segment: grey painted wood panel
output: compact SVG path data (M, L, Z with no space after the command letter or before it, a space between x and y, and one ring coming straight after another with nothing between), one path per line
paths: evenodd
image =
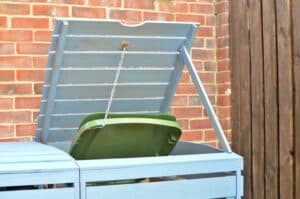
M87 53L75 53L75 51L70 52L64 52L63 57L62 67L87 67L104 66L108 67L117 66L119 62L121 51L117 51L108 53L103 53L103 51L99 52L92 51ZM155 66L160 67L172 66L175 64L177 53L172 52L168 54L167 53L163 54L161 53L133 54L133 53L125 55L124 61L122 66L125 67ZM53 52L49 54L49 59L53 60L54 55Z
M138 36L134 37L130 36L115 36L115 37L103 35L104 36L76 36L72 35L66 37L66 43L65 50L70 51L115 51L120 50L123 42L127 42L128 44L127 51L173 51L179 49L184 43L186 37L152 37ZM55 35L52 42L56 43L58 39ZM54 45L51 49L51 51L55 51Z

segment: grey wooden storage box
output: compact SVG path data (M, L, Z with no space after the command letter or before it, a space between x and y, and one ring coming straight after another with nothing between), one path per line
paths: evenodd
M57 19L55 27L49 57L38 125L36 141L44 144L32 143L8 143L0 144L0 198L79 198L86 199L107 198L111 199L128 198L170 198L174 199L201 198L241 198L243 191L243 178L241 174L243 167L243 161L242 157L232 152L207 96L196 70L188 53L191 45L191 41L198 25L194 23L164 22L146 22L140 25L126 26L117 21L86 20L74 19ZM140 113L167 113L169 108L184 66L188 69L204 106L213 125L223 149L218 150L204 144L178 143L171 155L162 157L153 157L76 161L68 155L71 141L75 134L80 121L87 115L93 112L105 111L114 76L120 55L120 44L123 40L129 43L111 112ZM145 178L159 178L159 181L151 182L123 184L109 184L109 182ZM19 187L11 192L10 187Z

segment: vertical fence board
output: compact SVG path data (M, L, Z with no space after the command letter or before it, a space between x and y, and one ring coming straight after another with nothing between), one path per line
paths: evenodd
M279 179L280 185L280 198L290 199L293 198L293 155L292 157L293 149L293 99L292 76L292 54L291 39L290 8L290 0L276 0L277 21L278 59L278 73L279 95L279 155L280 175Z
M252 169L253 181L252 183L256 186L253 186L253 198L258 199L264 199L264 108L263 101L264 97L263 86L263 77L264 73L263 69L262 30L261 4L261 0L253 0L249 2L249 20L250 42L251 66L251 110L252 140Z
M245 199L257 198L276 199L300 199L300 193L300 144L300 33L300 0L254 0L242 1L232 0L231 5L231 61L233 85L232 106L233 148L245 157Z
M295 160L295 187L294 185L295 193L295 199L300 198L300 191L299 187L300 183L300 25L299 21L300 17L300 1L298 0L293 0L292 6L293 18L292 20L293 24L293 42L294 46L293 51L293 61L294 67L293 65L294 72L293 70L294 76L294 111L295 109L294 118L294 124L295 130L294 128L295 136L295 156L294 154Z
M251 99L250 95L251 91L250 82L250 53L249 38L248 4L247 0L238 0L234 2L236 4L239 14L239 21L238 19L240 33L238 43L239 41L239 67L240 73L239 77L240 91L241 92L240 99L240 116L239 120L240 122L240 126L241 142L243 143L241 146L241 152L244 156L244 166L245 164L244 173L247 176L252 176L252 157L251 153L252 147L251 122ZM245 198L252 198L252 178L245 178Z
M232 136L232 140L234 140L234 142L232 142L232 146L234 151L240 153L241 151L241 143L240 124L239 119L240 121L240 74L239 59L240 55L239 48L239 23L236 22L239 20L238 6L236 6L236 2L235 2L231 4L230 9L230 21L234 22L236 23L231 23L230 28L230 34L235 36L234 37L230 37L231 48L230 49L230 53L232 57L235 57L235 59L231 59L231 76L232 82L231 86L232 90L232 96L231 101L235 106L232 107L231 116L232 130L233 128Z
M278 88L277 83L277 65L276 38L276 23L275 8L275 4L274 0L262 0L263 20L263 31L264 65L264 93L265 101L264 105L265 117L265 175L264 173L265 181L265 198L278 199L277 189L278 189L278 145L278 107L277 92Z

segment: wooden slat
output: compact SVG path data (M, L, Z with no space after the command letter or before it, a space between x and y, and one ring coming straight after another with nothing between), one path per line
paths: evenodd
M251 120L251 100L250 71L250 51L248 23L248 8L246 0L238 0L236 4L240 16L238 21L240 30L239 45L240 56L239 57L240 77L240 87L241 91L240 100L240 123L241 142L243 143L241 147L241 152L244 157L245 166L244 173L247 178L245 178L245 198L253 198L252 187L252 178L249 176L252 176L252 153L251 155L252 147L252 143Z
M24 173L28 173L32 175L33 178L34 174L38 174L42 175L43 172L46 175L47 172L62 172L73 171L77 168L74 162L69 160L65 160L63 161L54 161L34 162L26 162L15 164L17 163L6 163L0 164L0 178L1 180L0 185L3 186L8 185L8 181L11 180L11 181L15 181L15 179L10 179L4 180L5 176L1 174L9 174ZM21 179L17 181L23 181L27 180L28 181L33 180L31 179ZM51 174L54 176L57 174Z
M278 74L279 96L279 155L280 175L279 179L280 187L280 198L291 199L293 198L294 187L293 180L294 176L293 167L293 122L293 99L292 76L292 50L291 25L290 16L291 18L290 1L288 0L276 0L277 25L278 59Z
M262 33L262 21L261 4L261 0L254 0L249 2L249 24L250 34L251 74L251 82L249 82L251 85L251 117L252 145L252 169L253 181L252 183L256 185L253 188L253 193L252 197L256 199L264 199L264 109L263 76L264 72L263 65L263 58L261 55L263 54L263 50L262 46L263 42Z
M263 43L264 51L264 97L265 125L265 198L271 198L278 199L277 189L278 191L278 170L279 166L278 164L279 158L278 160L279 153L278 148L279 144L278 139L278 91L277 67L276 26L275 1L262 1L263 15L263 33L264 39Z
M184 43L186 37L147 37L139 36L141 37L123 36L118 36L104 35L102 36L67 36L65 50L82 51L115 51L121 49L122 42L126 41L126 42L130 43L126 49L128 51L175 51L179 49ZM54 37L52 41L53 43L57 43L57 37ZM55 51L55 48L51 48L51 50Z
M104 198L116 199L129 198L140 198L147 199L158 198L162 198L183 199L181 198L192 199L196 196L200 196L202 198L212 198L231 197L235 196L236 192L235 187L236 187L235 176L229 176L227 177L210 178L187 180L171 181L148 183L142 183L122 185L101 186L95 187L87 187L87 199L98 199L99 197Z
M113 83L116 72L116 69L99 69L94 69L96 70L88 69L82 69L76 70L72 69L66 70L61 70L60 76L58 84L77 84L100 83ZM138 83L161 82L167 82L173 70L172 68L158 70L143 68L145 69L125 69L121 70L121 74L118 80L118 83Z
M109 98L112 86L100 85L91 85L81 86L67 85L69 86L58 87L56 93L56 99L89 99L93 98L98 99L104 98L105 99ZM140 84L140 85L117 85L114 98L143 98L160 97L164 96L164 92L167 86L166 84L158 85L145 85ZM47 99L47 94L43 95L43 99Z
M132 179L148 177L155 177L168 176L181 175L213 173L236 171L241 170L243 165L241 157L233 153L209 153L211 154L183 155L169 156L153 157L112 159L76 161L81 169L81 177L84 182L102 181L106 181L128 179Z
M59 39L55 47L55 49L57 53L52 58L48 58L53 62L47 62L51 65L48 66L52 68L51 74L46 76L46 77L50 79L46 81L49 81L50 85L47 95L48 99L45 110L45 118L43 122L43 128L45 129L40 137L41 138L40 142L46 143L47 141L48 134L48 130L50 127L49 125L51 121L50 115L51 115L53 107L53 103L52 103L55 98L56 94L56 85L58 81L60 72L59 68L62 66L63 60L63 53L65 45L65 35L67 34L68 30L68 23L64 22L62 23L61 23L59 27L59 31L60 35L59 34Z
M74 188L61 188L59 189L50 189L32 190L28 190L12 191L8 191L0 192L0 198L3 199L10 199L15 198L13 199L29 198L50 199L56 198L73 199L75 194L75 192Z
M63 60L62 67L85 67L106 66L104 67L118 66L119 61L121 52L103 53L99 53L92 51L88 53L80 54L74 52L65 52L63 55ZM129 67L152 66L163 67L174 66L177 55L176 52L167 53L163 54L164 53L149 53L141 55L142 54L135 54L131 53L125 55L124 61L122 67ZM53 60L54 53L50 53L49 56L49 60Z
M71 114L56 114L52 115L51 126L52 127L48 129L50 130L54 128L78 128L78 127L83 119L87 116L95 112L91 112L89 113L83 113L75 114L77 113ZM160 112L158 111L144 111L138 112L134 111L136 112L114 112L117 113L125 113L132 114L136 113L147 114L152 114L154 113L158 114ZM39 118L39 120L43 121L44 117L44 115L40 115ZM38 127L40 127L39 125Z
M232 104L231 118L232 130L232 141L233 139L232 146L234 151L238 153L241 153L241 145L240 120L240 70L239 59L240 55L239 46L239 40L240 34L239 36L240 31L239 26L238 20L239 22L239 8L236 3L235 1L230 1L230 8L231 12L230 15L230 19L232 23L230 27L230 32L232 36L230 38L231 42L231 49L230 47L231 55L231 66L232 88L232 96L231 100Z
M108 99L102 100L91 99L89 100L85 100L83 101L79 100L63 101L59 101L55 102L53 110L53 113L57 114L64 113L78 113L101 112L105 112L108 103ZM151 99L137 99L119 100L115 99L112 103L111 112L118 112L116 111L122 112L145 111L159 111L159 108L162 101L163 100L159 98L157 99L153 99L149 98ZM44 105L43 107L43 105L45 102L42 103L41 112L43 112Z
M68 19L69 27L70 25L69 34L75 35L126 35L137 36L141 35L146 36L185 36L188 31L190 27L196 25L195 23L184 23L176 22L172 24L168 23L160 22L146 22L142 25L128 26L123 26L120 22L116 21L114 22L112 21L108 23L107 20L102 21L98 19L96 20L92 20ZM58 30L54 30L54 34L58 34ZM57 23L62 22L59 20L57 20Z
M300 16L300 1L296 0L292 0L292 9L293 14L292 18L293 26L293 64L294 64L293 68L294 68L293 72L294 76L293 75L294 83L293 81L294 89L294 124L295 130L294 128L295 138L294 136L295 142L294 140L295 146L294 153L295 161L294 159L295 167L295 180L294 184L295 194L294 199L300 198L300 191L299 187L300 183L300 121L300 67L300 26L299 22Z

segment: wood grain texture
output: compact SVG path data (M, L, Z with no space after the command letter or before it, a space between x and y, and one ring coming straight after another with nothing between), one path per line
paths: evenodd
M264 199L264 103L263 74L264 76L263 63L263 56L261 56L263 53L262 23L261 2L260 0L253 0L249 2L249 29L250 34L251 74L251 79L249 83L251 86L251 114L252 120L251 126L252 136L252 169L253 181L252 183L256 186L253 186L253 198L258 199Z
M300 183L300 33L300 26L299 22L300 16L300 1L296 0L292 0L292 8L293 16L292 20L293 24L293 42L294 46L293 51L293 59L294 89L294 111L295 109L294 116L295 148L295 156L294 154L295 160L294 159L295 166L295 181L294 185L295 193L295 197L293 198L300 198L300 191L299 187Z
M290 16L291 18L290 1L288 0L276 0L277 26L277 39L278 47L277 51L278 55L278 67L279 111L279 153L280 175L279 179L280 187L280 198L291 199L293 198L294 185L293 178L293 152L294 148L293 143L293 99L292 76L292 52L291 23Z
M238 24L239 17L238 6L236 5L236 1L232 1L230 4L230 21L231 19L230 34L232 35L230 38L230 43L231 49L230 47L231 61L231 66L232 88L232 96L231 101L233 106L232 107L231 116L232 130L232 141L233 139L232 146L234 151L238 153L241 153L241 144L240 121L240 76L239 57L240 53L239 48L239 22Z
M243 144L241 146L241 152L244 156L245 166L244 172L245 176L249 176L245 180L245 198L253 198L253 184L251 176L252 176L252 153L251 155L252 147L252 143L251 120L251 87L250 83L251 79L250 74L251 70L250 61L250 47L249 43L248 18L248 6L246 0L238 0L236 3L238 7L239 13L239 28L240 32L239 43L239 49L240 53L239 58L240 76L240 82L239 80L241 94L240 92L240 126L241 140Z
M276 25L275 2L272 0L268 0L266 1L262 1L263 17L263 45L264 51L263 55L264 63L264 91L265 131L265 175L264 173L265 181L265 197L270 198L277 199L278 197L277 191L278 187L278 147L278 100L277 95L278 91L277 68L277 56Z
M239 121L233 121L233 132L237 132L241 135L233 135L233 143L245 157L245 198L299 199L300 195L299 185L300 181L300 140L299 136L300 116L300 88L300 39L299 35L300 29L298 21L300 17L300 2L296 0L255 0L246 2L241 8L242 2L232 1L231 9L232 21L231 56L233 77L233 87L233 118ZM250 58L246 57L248 51L244 49L250 49ZM251 168L251 172L247 172L247 167ZM248 113L250 105L251 114ZM247 43L247 36L250 41ZM245 104L248 100L249 104Z

